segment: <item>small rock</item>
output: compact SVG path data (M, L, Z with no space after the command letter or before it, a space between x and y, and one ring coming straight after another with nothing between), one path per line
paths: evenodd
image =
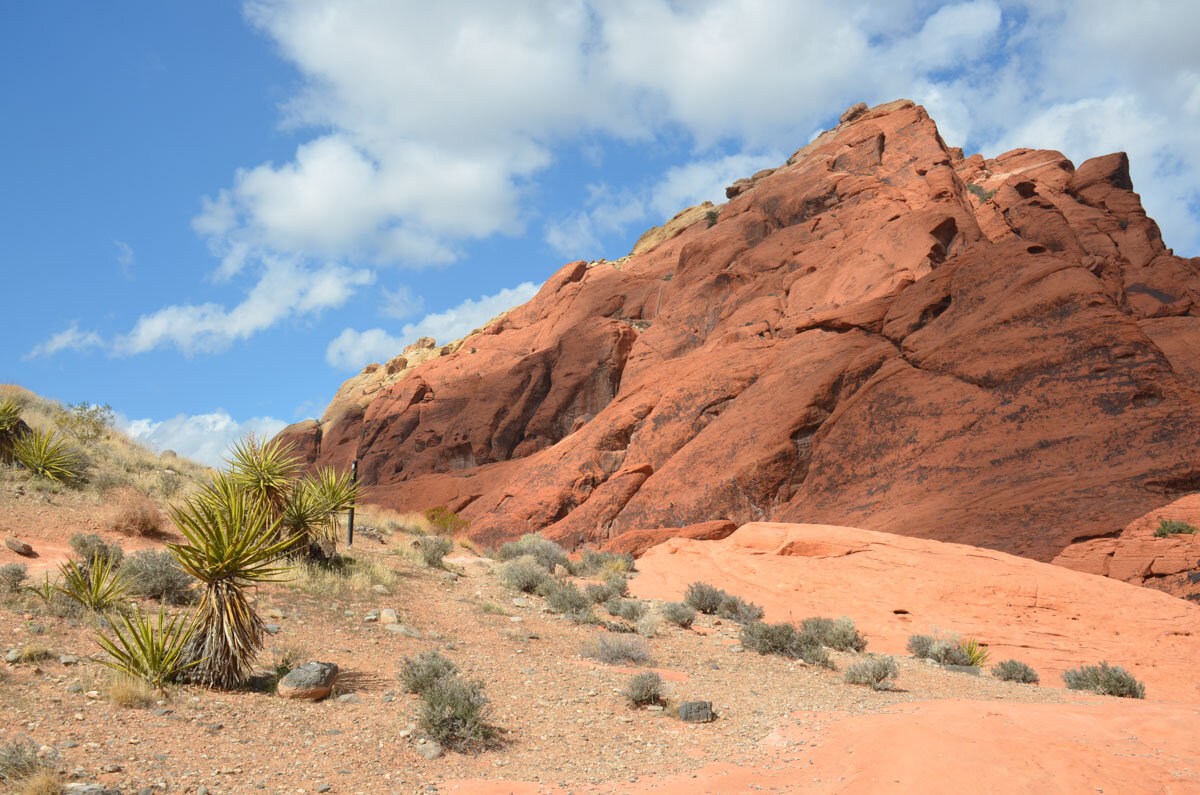
M403 624L395 623L393 624L385 625L385 630L411 638L421 638L421 633L417 630Z
M60 748L64 749L64 750L73 748L78 747L78 743L70 740L67 740L60 745Z
M71 685L66 688L66 692L71 693L80 693L84 691L81 685L77 683Z
M406 738L410 736L412 732L408 729L402 729L397 735L402 739Z
M452 642L447 642L444 646L445 649L453 651L457 649L456 643Z
M60 663L65 666L77 665L79 661L76 655L64 654L59 657Z
M5 662L11 663L15 663L19 661L21 656L21 653L19 649L9 649L5 655Z
M41 624L30 624L27 626L27 630L30 634L39 636L45 634L46 630L45 626Z
M376 594L383 595L390 595L390 591L387 586L381 584L377 584L372 586L371 591Z
M418 743L416 749L419 754L428 760L438 759L443 753L443 749L438 743L426 740Z
M364 617L364 623L373 623L379 621L379 616L377 615L370 614Z
M278 608L268 608L263 615L267 618L275 620L282 620L286 617L286 613L282 610Z
M453 583L458 581L459 577L455 572L447 571L442 573L441 578L444 582Z
M100 692L97 690L86 691L85 695L89 698L95 699L100 697Z
M102 768L103 772L110 773L114 773L121 772L122 768L120 765L114 763L105 764Z
M730 647L729 650L732 653L740 653L744 651L744 646L740 645L735 645Z
M399 624L397 611L391 608L385 608L380 613L380 621L384 624Z
M263 627L265 632L272 635L278 634L281 630L281 627L279 625L271 624L267 624Z
M174 711L168 708L159 707L153 710L153 713L155 716L162 717L170 714Z
M661 705L650 705L646 707L647 711L654 712L663 712L665 708Z
M316 792L320 793L328 792L333 788L328 784L322 784L316 788Z
M525 598L521 597L517 597L512 599L512 604L517 607L525 608L529 606L529 601Z
M352 617L356 614L353 610L345 610L344 612L343 610L343 615L348 617Z
M360 703L360 700L356 694L350 693L341 695L336 698L336 701L340 703L351 703L355 704Z
M34 553L33 549L29 544L13 538L7 538L5 541L5 546L17 554L22 556L31 557Z
M277 692L281 697L294 699L319 700L328 696L337 679L339 670L336 664L313 661L306 663L291 671L280 680L277 686Z
M713 721L715 716L712 710L712 702L701 701L682 702L677 709L677 715L681 721L700 723Z

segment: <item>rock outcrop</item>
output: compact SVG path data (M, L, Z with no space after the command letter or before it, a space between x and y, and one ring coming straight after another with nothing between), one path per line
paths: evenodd
M1124 153L1073 164L1059 152L1020 148L990 160L946 146L922 107L900 101L853 112L777 168L740 183L725 206L688 210L619 262L569 263L548 280L532 300L416 365L374 366L346 384L324 419L284 430L308 461L344 465L356 456L373 501L405 510L445 505L471 521L469 536L489 544L538 530L571 546L603 543L624 533L723 521L785 520L839 524L983 546L1049 561L1075 543L1115 534L1139 516L1200 488L1200 260L1174 257L1133 191Z

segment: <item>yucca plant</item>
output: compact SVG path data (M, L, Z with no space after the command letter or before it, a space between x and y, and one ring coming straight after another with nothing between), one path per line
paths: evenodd
M277 536L280 520L261 499L241 489L233 474L217 473L211 482L179 505L170 509L171 517L188 543L167 545L183 570L201 582L201 598L196 610L196 631L185 646L184 659L201 661L187 675L195 681L212 687L233 688L243 683L263 642L263 624L249 603L246 591L256 583L280 579L289 569L278 561L295 540L288 536Z
M47 572L43 577L43 582L37 585L29 586L25 586L24 589L38 597L41 601L47 605L51 605L62 592L56 580L51 580L50 576Z
M203 659L187 659L182 652L196 632L196 622L179 615L167 620L165 610L160 607L156 625L137 608L132 615L124 614L117 621L110 623L114 638L109 638L104 632L97 630L97 641L113 659L100 661L105 665L128 676L142 680L161 691L186 671L202 663Z
M13 446L19 434L21 427L21 420L20 416L21 408L20 404L13 395L9 394L0 399L0 462L10 463L14 460L13 453Z
M968 665L976 667L981 667L986 664L990 656L986 647L979 643L978 639L972 638L968 638L960 641L959 647L965 654L968 661Z
M13 440L12 445L13 455L24 467L34 473L57 483L63 483L78 479L82 473L82 463L78 455L66 441L55 437L53 432L31 429Z
M119 606L128 589L127 579L116 569L112 560L98 555L82 566L72 558L59 565L62 578L58 591L86 608L95 612L107 612L113 610Z
M323 467L296 482L283 504L281 530L290 533L295 539L294 550L315 559L326 559L334 556L341 514L358 503L358 489L349 472L338 473L330 467Z
M228 461L233 482L269 509L276 516L280 513L300 471L301 465L298 459L292 456L293 445L280 442L259 441L250 433L235 445Z

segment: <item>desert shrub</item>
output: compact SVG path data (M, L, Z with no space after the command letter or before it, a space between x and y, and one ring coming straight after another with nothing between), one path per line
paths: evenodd
M435 535L426 535L418 538L415 543L425 566L436 568L441 567L443 559L452 549L453 543L449 538Z
M12 452L13 445L16 439L25 430L25 424L21 418L21 404L13 394L4 394L0 399L0 463L11 464L14 459Z
M994 677L1000 680L1029 684L1039 684L1039 677L1036 671L1028 665L1013 658L999 663L993 667L991 672Z
M916 657L920 659L928 659L930 655L935 639L930 635L911 635L907 643L907 650Z
M1097 666L1084 666L1064 672L1062 676L1068 688L1075 690L1088 690L1103 695L1142 699L1145 694L1144 685L1133 677L1130 673L1118 666L1109 666L1107 662L1102 662Z
M555 585L546 592L546 605L552 610L562 614L571 620L583 623L595 623L596 618L591 608L593 603L590 597L573 584L569 583L561 585Z
M987 648L974 638L967 638L959 641L959 647L968 660L967 665L975 667L981 667L985 665L990 656Z
M703 614L715 614L719 609L723 599L728 596L725 592L715 587L702 582L693 582L686 590L684 600L686 604Z
M121 605L128 588L128 583L109 558L99 556L91 559L88 565L80 565L75 560L69 559L59 565L61 576L59 589L62 594L88 610L96 612L105 612L116 608Z
M19 792L24 789L25 784L46 773L53 774L53 768L44 760L38 756L38 745L29 739L19 735L14 740L0 746L0 781L4 782L8 789Z
M634 559L632 555L593 550L586 550L572 566L572 572L577 575L584 576L599 576L604 577L611 574L631 572L634 568Z
M75 482L83 475L84 462L77 452L63 440L55 437L51 432L37 429L32 429L12 440L12 452L17 461L29 471L54 483L63 484Z
M431 684L422 694L422 702L419 710L418 725L423 733L444 746L462 751L479 749L492 744L498 735L497 730L487 722L490 711L490 703L484 692L482 682L469 682L453 676L443 676Z
M644 664L649 662L651 657L649 647L642 638L622 636L602 636L590 639L583 645L582 652L586 657L611 665L626 664Z
M121 614L109 623L114 637L110 638L101 630L97 630L97 641L113 659L100 662L127 677L141 680L161 691L167 684L176 681L183 672L200 664L201 660L188 658L184 650L197 630L196 624L179 614L167 621L165 611L161 606L155 624L138 609L131 614Z
M163 521L163 516L152 499L134 489L128 488L120 488L110 492L107 496L111 506L107 524L111 530L125 535L140 536L153 536L160 532Z
M940 664L966 666L970 666L970 658L965 650L958 643L944 639L937 639L932 644L926 658Z
M194 587L197 583L196 579L182 570L173 556L167 551L142 550L125 559L121 571L127 582L131 593L139 596L156 599L166 604L183 605L193 602L196 594Z
M547 571L533 555L523 555L509 560L498 567L497 572L500 581L508 587L524 592L533 592L546 583L552 581Z
M0 593L18 593L22 588L23 584L27 577L27 565L20 563L11 563L0 566Z
M1195 534L1200 532L1200 529L1192 525L1182 521L1174 520L1161 519L1159 525L1154 532L1154 536L1159 537L1167 537L1171 535L1188 534Z
M113 677L105 688L105 695L109 702L117 706L128 708L146 708L155 703L155 695L150 685L144 680L127 676L119 675Z
M466 529L470 524L445 506L437 506L426 511L425 516L433 527L435 532L442 535L452 536Z
M23 646L19 651L18 662L27 664L40 662L51 659L54 655L53 651L46 647L40 644L30 643Z
M734 621L741 624L751 623L762 619L764 615L763 608L758 605L748 602L739 597L727 594L722 600L716 614L722 618Z
M595 604L605 603L611 599L620 597L605 584L591 583L585 586L584 592L590 603Z
M605 584L613 594L623 597L629 594L628 578L622 573L610 573L603 578Z
M420 695L426 693L438 680L455 675L458 667L450 660L435 651L427 651L419 654L415 657L405 657L399 675L406 692L413 693Z
M546 572L553 572L556 566L560 565L569 570L569 560L563 548L556 543L535 534L526 534L517 541L507 543L501 546L497 552L498 560L506 561L531 555Z
M707 223L710 228L716 224L718 220L719 216L719 212L715 210L710 210L705 215Z
M894 679L898 671L898 667L893 657L885 655L862 660L851 665L847 670L844 678L847 683L858 685L867 685L876 690L890 690L894 685Z
M605 603L605 608L609 614L635 623L648 613L649 609L647 604L634 599L624 599L615 596L608 599Z
M627 683L622 693L632 706L644 706L654 704L659 704L663 702L663 682L658 673L651 671L635 674Z
M796 627L790 623L770 624L758 621L743 626L740 637L743 645L762 654L774 654L801 660L810 664L833 668L833 664L819 637L812 633L797 631Z
M675 602L664 603L661 609L662 617L669 622L685 629L690 628L694 622L697 615L697 611L687 604Z
M648 612L636 621L636 630L637 634L643 637L652 638L657 636L661 629L662 618L656 613Z
M821 617L803 619L801 627L802 632L813 635L822 645L840 651L862 652L868 646L864 637L858 632L852 619L844 617L835 620Z
M82 444L93 444L106 437L114 419L110 405L98 405L81 402L77 404L70 404L54 413L54 422L62 432L73 437Z
M106 562L114 569L121 564L124 554L119 544L107 542L97 534L73 534L69 540L69 545L83 567L90 568L93 561L98 559Z

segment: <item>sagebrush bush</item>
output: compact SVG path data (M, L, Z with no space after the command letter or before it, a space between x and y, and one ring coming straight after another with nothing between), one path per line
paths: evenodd
M1036 671L1028 665L1014 659L1000 662L993 667L991 672L994 677L1000 680L1029 684L1038 684L1040 680Z
M819 617L803 619L801 627L802 632L811 634L824 646L840 651L862 652L867 646L866 640L858 631L852 619L845 617L834 619Z
M19 735L13 740L0 746L0 779L11 789L15 789L21 784L50 769L46 762L38 756L38 745L27 738Z
M614 598L619 598L619 595L615 593L605 584L592 583L585 585L584 592L589 600L593 604L602 604Z
M817 636L810 632L799 632L794 625L788 623L770 624L759 621L743 625L740 637L743 645L762 654L774 654L801 660L808 663L830 668L834 667L828 653Z
M509 560L497 567L497 575L502 584L523 592L531 593L552 579L546 569L531 555L524 555Z
M453 543L448 537L433 535L426 535L418 538L415 543L420 554L422 560L427 567L438 568L442 566L444 557L451 551Z
M898 672L898 667L893 657L885 655L866 659L852 664L847 670L844 678L847 683L858 685L866 685L876 690L890 690L894 685L894 679Z
M1062 676L1067 688L1075 690L1088 690L1099 694L1130 698L1143 699L1145 694L1145 686L1120 666L1109 666L1107 662L1102 662L1097 666L1084 666L1064 672Z
M456 665L450 660L435 651L427 651L419 654L415 657L405 657L399 675L406 692L418 694L424 694L438 681L446 677L454 676L458 670Z
M634 706L644 706L663 703L663 682L658 673L651 671L635 674L627 683L621 694Z
M646 615L650 608L646 603L633 599L624 599L614 596L607 600L604 606L609 614L632 622L636 622Z
M720 608L722 602L728 595L724 591L703 582L695 582L689 585L685 593L684 602L699 612L705 614L715 614Z
M604 577L611 574L630 572L634 570L634 559L632 555L593 550L586 550L576 562L571 567L572 573L582 576L599 576Z
M732 620L740 624L750 623L763 619L764 611L761 606L746 601L739 597L726 594L722 600L716 614L721 618Z
M455 676L445 676L438 679L422 693L422 702L419 710L418 725L424 734L444 746L461 751L478 750L492 744L497 739L498 731L487 722L490 712L490 702L485 693L481 682L463 680Z
M172 555L165 551L143 550L126 558L121 569L131 593L139 596L156 599L164 603L174 605L185 605L195 601L197 580L183 570Z
M572 583L557 585L548 591L546 595L546 604L550 609L567 617L572 620L584 623L594 623L596 619L591 609L593 603L590 597Z
M619 636L602 636L590 639L583 644L582 652L585 656L610 665L629 664L641 665L649 662L651 657L649 646L640 638L621 635Z
M648 638L657 637L661 630L662 618L656 613L647 613L637 620L636 625L636 631L640 636Z
M27 577L27 565L20 563L10 563L0 566L0 593L16 593L20 591Z
M69 540L69 545L84 568L90 568L93 561L99 559L108 563L114 569L120 565L124 556L123 551L119 544L106 542L99 534L91 534L73 534Z
M920 659L928 659L935 639L931 636L918 634L910 636L907 645L907 650L916 657Z
M107 498L109 503L108 526L113 531L125 535L149 537L160 533L164 520L162 513L150 497L131 488L121 488L108 491Z
M668 602L663 605L660 612L665 620L682 628L686 629L691 627L695 620L697 615L697 611L687 604L676 602Z
M548 573L553 573L556 566L562 566L569 571L570 562L566 553L560 545L536 534L526 534L517 541L506 543L499 548L496 555L497 559L504 561L531 555L541 567Z
M932 642L927 658L943 665L971 666L971 661L969 656L959 643L944 639L939 639Z

